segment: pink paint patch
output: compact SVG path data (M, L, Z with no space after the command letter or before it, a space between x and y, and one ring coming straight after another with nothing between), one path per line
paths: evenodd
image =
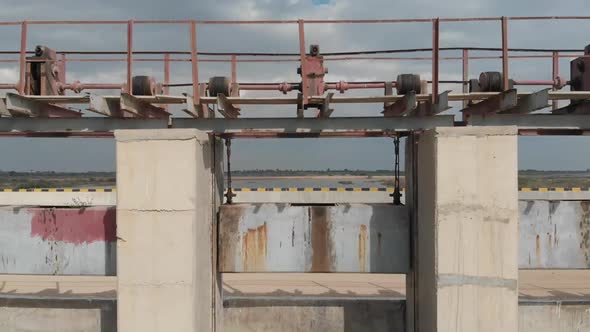
M40 236L43 240L56 241L61 241L74 244L89 243L100 241L106 241L111 242L116 240L116 208L88 208L84 209L72 208L32 208L27 210L33 215L31 226L31 236Z

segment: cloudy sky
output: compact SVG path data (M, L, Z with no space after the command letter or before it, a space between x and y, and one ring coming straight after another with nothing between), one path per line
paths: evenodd
M585 0L560 1L540 0L469 0L426 0L404 1L382 0L277 0L157 1L151 0L103 1L57 0L4 0L0 21L49 20L203 19L210 20L329 19L367 19L457 17L577 15L585 8ZM234 143L234 167L240 169L265 168L319 169L331 168L368 169L393 168L392 144L389 139L323 139L241 140ZM1 170L65 170L74 171L114 169L114 143L112 139L46 139L2 138L0 142L0 152L5 157L0 164ZM431 44L431 25L423 23L409 24L315 24L306 26L306 44L319 43L322 51L329 52L407 48L428 48ZM298 52L297 25L239 25L227 26L199 26L198 35L199 50L205 52ZM30 26L28 49L42 43L57 50L102 51L125 51L125 26L70 26ZM590 169L590 139L577 137L519 138L519 168L552 169ZM526 22L521 21L509 23L510 47L537 48L583 49L590 41L584 33L590 29L590 21L542 21ZM362 61L329 62L328 81L395 80L396 74L409 72L421 74L425 78L430 78L430 61ZM441 47L501 47L499 22L441 23ZM134 50L189 50L189 34L186 26L175 25L139 26L135 27ZM296 63L263 64L259 63L243 63L238 66L238 80L244 82L297 81ZM85 82L120 82L124 80L126 64L110 62L100 64L68 63L67 79ZM521 79L551 79L551 64L549 59L511 60L511 77ZM333 116L379 115L379 104L358 106L338 105ZM253 108L244 106L244 116L295 116L294 107ZM19 27L0 26L0 37L3 41L2 51L19 49ZM229 63L200 63L200 81L213 76L230 75ZM443 81L461 78L461 64L456 61L442 61L440 77ZM500 60L472 60L469 66L473 77L483 70L501 70ZM190 67L188 63L174 63L171 69L173 83L190 82ZM150 74L162 80L162 64L141 62L134 65L134 74ZM18 75L15 64L0 63L0 83L16 82ZM569 77L569 58L560 62L562 76ZM171 93L189 92L187 88L174 88ZM443 89L460 89L459 85L444 85ZM375 95L383 91L356 92ZM456 56L456 52L445 52L445 56ZM254 97L262 94L248 93Z

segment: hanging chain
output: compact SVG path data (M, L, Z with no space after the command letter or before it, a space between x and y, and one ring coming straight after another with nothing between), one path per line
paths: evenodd
M226 151L227 163L227 182L228 186L226 194L226 200L227 204L232 204L234 195L232 188L231 166L231 138L227 137L229 138L225 138Z
M400 186L400 180L399 157L399 149L400 137L398 136L393 137L394 147L394 191L391 195L393 198L393 205L401 205L401 195L402 197Z

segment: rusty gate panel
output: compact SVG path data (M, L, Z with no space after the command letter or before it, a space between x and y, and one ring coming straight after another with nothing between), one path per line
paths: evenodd
M409 269L409 220L406 207L387 204L347 204L332 206L297 206L286 204L266 203L262 204L243 204L225 205L220 208L219 233L219 262L221 272L361 272L384 273L407 273Z
M519 202L520 215L519 226L519 268L540 268L583 269L590 268L590 201L553 201L531 200Z

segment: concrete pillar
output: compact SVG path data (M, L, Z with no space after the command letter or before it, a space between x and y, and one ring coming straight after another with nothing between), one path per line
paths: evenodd
M222 144L212 139L205 133L192 129L167 129L163 130L119 130L115 132L117 144L117 221L118 332L139 331L218 331L216 321L221 319L220 280L216 265L216 209L222 193Z
M518 331L518 293L517 289L518 269L517 133L515 127L462 127L458 128L438 128L410 136L408 140L409 186L408 198L413 212L413 270L408 277L408 326L416 331L425 332Z

